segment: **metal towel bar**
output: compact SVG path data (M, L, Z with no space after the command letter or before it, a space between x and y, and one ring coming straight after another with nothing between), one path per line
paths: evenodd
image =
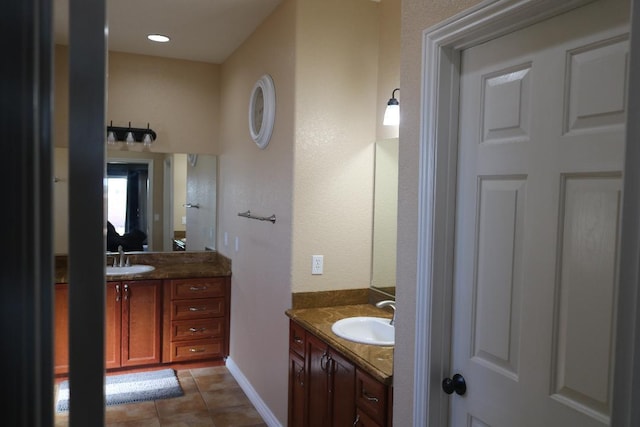
M269 217L265 217L255 216L251 215L251 211L249 209L248 211L240 213L238 213L238 216L244 217L246 218L253 219L261 221L269 221L273 223L277 222L276 221L276 217L275 214L274 214Z

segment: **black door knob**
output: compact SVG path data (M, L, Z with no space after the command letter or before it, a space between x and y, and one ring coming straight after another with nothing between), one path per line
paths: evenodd
M450 395L454 392L459 395L464 395L466 392L466 384L465 380L463 376L459 374L455 374L452 378L445 378L442 383L442 388L445 393Z

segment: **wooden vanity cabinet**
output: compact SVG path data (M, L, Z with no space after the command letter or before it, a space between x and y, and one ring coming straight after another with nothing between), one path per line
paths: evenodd
M230 286L230 277L225 277L174 279L163 281L165 290L163 324L164 333L163 348L163 362L167 363L211 359L221 359L229 355Z
M306 330L294 321L290 321L289 372L289 400L288 427L315 426L321 427L336 426L391 426L391 388L381 383L365 372L356 367L353 363L322 340Z
M323 341L311 334L307 334L306 345L308 396L308 425L321 427L330 426L339 426L352 425L355 419L355 368L353 364L338 353Z
M106 287L105 310L105 364L107 369L151 365L161 363L161 326L162 288L160 280L141 280L137 281L107 282ZM56 284L55 289L55 321L54 374L67 374L69 369L68 304L68 284Z
M356 420L353 424L354 427L380 427L392 425L391 408L392 394L392 388L388 387L376 380L364 371L356 369L356 401L357 413Z
M111 368L139 366L157 364L161 362L161 326L162 288L160 280L138 280L134 281L112 282L107 283L106 308L106 338L105 353L107 369Z
M305 362L306 346L306 333L304 329L294 322L290 321L289 358L289 395L288 418L288 427L306 427L307 411L306 404L307 400L306 395L307 378Z
M68 284L56 284L54 290L54 374L66 374L69 369L69 334L68 327L69 323L68 314Z

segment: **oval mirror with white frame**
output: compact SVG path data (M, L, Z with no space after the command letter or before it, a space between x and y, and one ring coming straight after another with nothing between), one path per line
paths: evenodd
M250 135L252 139L260 149L264 149L268 144L272 134L275 121L275 88L272 77L266 73L256 82L252 90L250 98L248 115Z

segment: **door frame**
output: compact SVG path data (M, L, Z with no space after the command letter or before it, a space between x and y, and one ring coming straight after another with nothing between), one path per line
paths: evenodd
M453 290L458 108L461 51L587 4L595 0L484 0L477 5L422 32L422 75L421 102L417 269L414 368L413 424L437 427L448 424L448 407L450 398L441 391L441 379L449 375L452 316L452 294ZM640 413L631 414L631 402L640 392L640 374L632 369L640 366L640 328L634 326L640 318L637 285L640 274L637 261L640 257L640 201L624 199L622 231L622 249L627 248L631 255L621 258L619 298L619 308L617 333L615 389L626 391L614 396L612 425L621 426L639 425ZM640 150L628 146L625 167L640 165ZM640 47L632 42L630 55L632 67L640 56ZM627 141L640 137L640 125L628 128ZM626 174L624 184L628 195L630 187L638 192L638 184L632 182L633 176ZM640 97L629 90L630 107L639 107ZM636 182L640 182L640 172L636 172ZM634 15L640 16L640 12L635 10Z

